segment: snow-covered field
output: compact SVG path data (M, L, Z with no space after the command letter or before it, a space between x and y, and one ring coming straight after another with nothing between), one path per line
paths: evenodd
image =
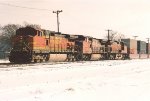
M16 66L11 67L0 65L0 101L150 101L150 59L144 59L142 60L129 60L99 61L88 62L60 63L62 64L47 63ZM1 63L6 63L9 61L4 60L0 60Z

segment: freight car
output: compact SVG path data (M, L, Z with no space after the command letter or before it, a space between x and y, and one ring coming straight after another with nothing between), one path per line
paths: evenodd
M128 58L127 48L123 42L111 41L110 40L106 41L99 39L93 38L88 36L78 35L62 34L46 30L33 28L31 27L25 27L23 28L19 28L16 32L16 34L12 40L13 46L12 50L11 50L9 58L10 62L17 63L37 62L48 61L87 61L92 60L111 59L124 59Z
M145 58L149 58L149 54L148 51L150 50L150 46L147 44L149 43L147 43L144 41L143 41L132 39L126 38L128 39L122 39L122 40L127 47L127 51L129 54L130 59L134 59Z

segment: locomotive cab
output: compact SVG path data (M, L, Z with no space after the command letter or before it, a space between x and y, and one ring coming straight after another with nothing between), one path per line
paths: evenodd
M13 39L13 47L10 53L10 54L9 58L10 62L19 63L30 62L32 61L32 57L33 49L37 48L38 50L37 45L37 44L42 43L43 45L43 42L35 43L33 42L38 39L40 40L42 37L43 36L42 31L34 29L35 28L30 27L26 27L24 28L18 28L20 29L16 30L16 34Z

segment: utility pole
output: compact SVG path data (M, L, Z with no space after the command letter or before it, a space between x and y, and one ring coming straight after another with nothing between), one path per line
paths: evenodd
M148 56L147 56L149 59L149 40L150 38L146 38L148 41L148 47L147 45L148 51Z
M110 45L109 47L110 43L110 31L113 31L109 29L105 31L108 31L108 37L107 44L104 46L106 46L106 50L105 50L107 53L105 58L108 59L109 59L110 55Z
M113 31L109 29L105 31L108 31L108 41L110 41L110 31Z
M133 36L136 41L136 38L139 36Z
M58 33L59 35L59 23L60 25L59 20L59 13L64 12L61 10L56 10L58 11L54 11L52 12L57 14L57 23Z

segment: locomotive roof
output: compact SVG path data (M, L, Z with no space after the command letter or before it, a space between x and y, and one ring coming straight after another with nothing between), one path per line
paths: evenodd
M21 34L26 35L30 34L31 35L35 35L36 31L35 28L29 27L28 26L26 27L20 28L16 30L16 35L20 35ZM30 32L30 33L29 34L29 32Z

